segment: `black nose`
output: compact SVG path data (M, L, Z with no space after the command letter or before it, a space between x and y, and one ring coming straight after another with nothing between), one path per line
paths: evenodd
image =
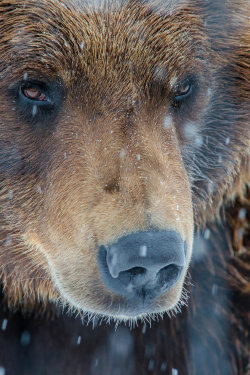
M149 231L147 232L138 232L122 237L115 243L107 247L101 246L99 250L98 262L103 282L109 289L119 295L132 298L138 295L147 298L154 298L164 293L174 285L179 279L185 266L186 256L186 244L177 232L173 231Z

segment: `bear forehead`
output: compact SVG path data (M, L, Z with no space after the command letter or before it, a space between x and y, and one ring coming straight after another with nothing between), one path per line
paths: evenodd
M152 2L128 1L63 1L31 1L18 1L15 6L8 12L8 27L10 31L6 37L8 46L4 53L9 53L11 62L15 67L14 72L15 76L22 74L23 70L39 71L44 73L64 75L70 83L72 76L78 79L89 75L91 80L97 73L99 78L110 75L111 71L119 72L117 76L112 73L112 80L119 78L120 82L137 72L137 82L144 81L153 77L160 80L167 74L169 79L177 74L184 75L205 64L207 57L206 38L201 37L201 19L188 10L188 5L184 8L176 6L172 9L166 1L163 13L160 8L163 2ZM67 71L71 72L67 78Z

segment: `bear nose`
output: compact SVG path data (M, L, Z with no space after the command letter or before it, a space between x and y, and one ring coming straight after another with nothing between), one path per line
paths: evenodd
M148 231L134 233L121 237L117 242L109 246L101 246L99 250L98 262L103 282L109 289L119 295L127 297L143 296L145 298L154 298L161 295L176 284L182 274L186 261L186 244L178 233L174 231Z

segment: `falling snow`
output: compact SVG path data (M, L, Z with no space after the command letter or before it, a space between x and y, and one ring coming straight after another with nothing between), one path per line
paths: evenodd
M99 359L97 357L94 361L94 366L98 366L99 362Z
M212 91L210 87L209 89L208 87L207 92L208 97L210 97L212 95Z
M29 332L28 331L24 331L21 335L20 342L22 346L28 346L30 342L31 336Z
M203 142L203 137L199 135L196 135L194 138L194 142L196 147L198 148L202 146Z
M78 336L77 341L77 345L80 345L82 339L81 336Z
M170 80L170 87L172 90L175 85L177 81L177 77L172 77Z
M188 122L184 124L183 132L185 137L189 140L195 139L194 138L196 135L197 137L197 124L192 122Z
M206 229L204 233L204 239L208 240L210 236L210 230L208 229Z
M162 372L166 371L167 367L167 366L166 362L163 362L160 367L160 371Z
M120 152L119 156L121 157L119 158L124 158L126 156L126 152L123 148Z
M214 189L214 182L210 180L209 182L208 180L208 191L209 193L213 193Z
M34 117L37 113L38 109L37 105L33 105L32 110L32 116Z
M154 360L152 359L150 359L148 366L148 370L151 371L155 370L154 369Z
M147 246L145 245L141 245L143 246L140 246L139 252L139 256L142 257L146 257L147 255Z
M239 210L238 217L240 220L244 220L246 218L247 210L244 208L242 208Z
M243 238L244 230L241 226L238 230L237 234L239 239L242 239Z
M7 319L3 319L2 326L1 327L2 331L5 331L7 327L8 320Z
M203 237L201 236L195 235L194 240L193 248L192 261L193 263L200 262L200 261L205 255L207 251L207 246L208 242L205 240L204 239L204 235Z
M130 332L125 329L121 329L118 333L114 332L109 336L107 336L101 359L97 358L95 352L92 360L93 366L99 370L90 374L101 374L98 367L101 361L101 370L106 367L103 366L104 360L109 361L109 365L114 371L111 375L120 375L120 370L124 363L128 366L133 358L134 349L133 336ZM187 122L183 128L183 133L187 140L192 141L195 147L200 148L205 140L208 145L208 137L204 138L198 133L199 125L194 122ZM198 261L205 255L206 246L208 247L209 241L204 241L210 239L210 229L205 229L203 236L196 241L196 247L194 244L194 254L193 258ZM145 355L148 359L148 371L156 371L155 360L149 357L154 355L153 345L146 345ZM155 67L154 78L159 81L163 81L166 77L166 68ZM29 345L31 340L31 334L27 331L23 331L20 337L20 342L21 346L25 347ZM111 268L111 273L113 277L119 277L114 270L118 264L117 254L114 251L110 259ZM169 115L164 118L163 127L167 129L173 128L173 117ZM215 283L209 285L209 291L214 296L218 296L218 285ZM139 257L147 257L147 246L143 245L139 247ZM247 209L243 208L239 210L238 216L239 220L246 220ZM12 235L8 234L4 242L4 246L12 246ZM8 319L2 319L1 331L6 331L8 324ZM32 105L32 117L36 116L38 112L38 105ZM74 345L80 345L82 341L82 336L74 337ZM172 90L177 82L177 77L170 78L170 86ZM214 185L213 181L208 181L208 191L212 193L214 189ZM14 195L13 190L9 190L6 194L6 197L12 200ZM245 232L241 226L237 233L240 240ZM163 362L160 366L160 371L165 372L167 368L167 363ZM126 150L122 149L119 154L120 158L126 158ZM4 367L0 365L0 375L5 375L6 371ZM229 137L223 139L224 144L229 145L231 140ZM144 336L146 334L147 326L144 324L141 331ZM178 375L178 370L172 367L171 375ZM85 48L85 41L79 42L81 51ZM102 0L95 0L93 3L97 6L102 4ZM134 156L134 162L141 160L141 154L136 154L136 161ZM26 71L23 75L24 82L28 79L28 74ZM215 156L219 163L222 163L222 155L219 154L218 158ZM42 188L37 185L37 192L42 195ZM79 231L82 232L86 230L86 225L84 224ZM66 40L64 43L65 47L69 48L69 44ZM211 89L207 89L207 95L211 96ZM67 154L65 151L63 159L67 160ZM176 221L180 220L179 216L175 214ZM167 184L161 180L160 185ZM78 139L78 134L75 132L75 138ZM176 205L176 210L179 211L179 205ZM136 104L136 100L132 100L132 104ZM96 142L102 141L97 138ZM61 4L66 8L66 4ZM17 109L13 107L13 112ZM109 131L112 135L113 130ZM71 136L74 137L74 132ZM144 338L146 342L146 335ZM22 6L25 8L25 4Z
M170 116L166 116L164 120L164 128L167 129L171 128L172 124L172 117Z
M39 186L38 185L37 190L40 195L42 193L42 189L41 186Z
M212 294L213 296L217 295L218 291L218 287L217 284L213 284L212 287Z

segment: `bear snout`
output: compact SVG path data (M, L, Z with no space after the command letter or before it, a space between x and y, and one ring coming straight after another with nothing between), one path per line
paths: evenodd
M160 296L175 285L182 275L187 263L186 259L187 245L178 232L171 230L163 230L159 231L142 231L130 234L122 237L115 243L109 246L100 246L98 257L98 265L102 280L105 286L111 291L118 295L127 298L131 303L134 299L134 303L142 302L146 303L155 298Z

